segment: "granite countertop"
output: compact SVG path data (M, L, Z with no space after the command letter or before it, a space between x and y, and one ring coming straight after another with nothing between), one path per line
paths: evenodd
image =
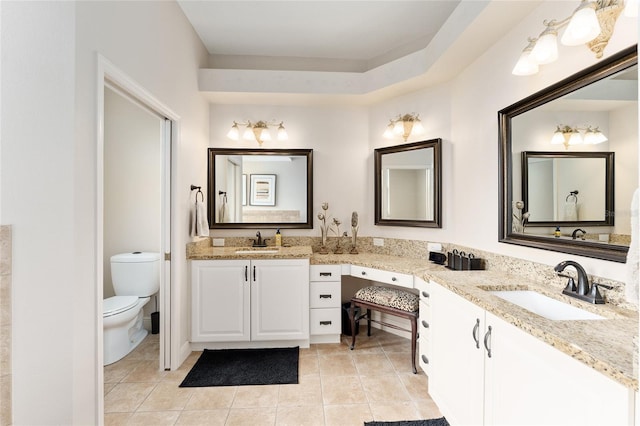
M309 246L281 247L277 253L261 254L250 253L238 255L236 247L196 247L188 253L188 259L248 259L309 258L311 265L326 264L348 264L414 275L426 281L432 280L475 304L622 384L638 391L638 377L633 354L634 347L633 340L638 334L638 313L617 307L611 304L593 305L561 294L557 289L538 282L500 271L453 271L424 259L368 253L352 254L314 254ZM603 316L607 320L582 320L560 321L547 319L491 294L486 290L506 290L510 289L532 290Z
M258 259L301 259L310 258L312 254L312 250L310 246L278 247L271 246L262 248L242 247L223 247L197 246L188 252L188 260L207 260L226 259L231 260L235 259L239 260Z

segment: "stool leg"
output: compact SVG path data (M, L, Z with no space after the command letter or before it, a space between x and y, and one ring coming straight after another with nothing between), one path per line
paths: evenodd
M355 313L355 304L352 300L349 311L349 318L351 325L352 343L351 341L350 349L353 350L355 346L356 337L355 328L356 324Z
M411 358L413 373L417 375L416 362L415 364L416 354L417 329L417 317L412 317L411 320Z
M369 309L367 309L367 336L371 336L371 310Z

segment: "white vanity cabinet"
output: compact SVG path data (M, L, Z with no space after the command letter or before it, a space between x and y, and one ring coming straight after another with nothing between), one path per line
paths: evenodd
M340 343L342 314L341 309L341 265L311 265L309 273L310 275L310 290L309 294L310 312L310 343Z
M632 403L633 391L598 372L437 284L432 282L430 287L432 345L430 393L443 414L451 424L513 425L518 424L609 425L633 423Z
M283 340L305 340L309 338L309 259L270 259L268 260L195 260L191 262L191 291L192 307L191 342L225 342Z
M431 330L430 326L431 318L430 289L430 283L425 281L418 277L414 277L414 286L419 292L420 303L419 306L418 331L418 343L419 347L418 356L418 363L421 368L427 375L431 375L430 363L432 344Z
M395 272L360 266L352 265L350 269L350 275L359 278L389 284L400 287L410 288L410 289L414 288L414 279L413 275Z

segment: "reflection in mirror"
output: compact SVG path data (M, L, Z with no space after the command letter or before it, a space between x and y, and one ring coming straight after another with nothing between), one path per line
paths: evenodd
M432 140L378 149L374 150L375 188L375 225L385 225L428 227L441 227L440 219L441 211L441 139Z
M210 228L255 228L265 226L273 228L312 228L312 149L281 150L265 150L209 148L208 177L208 209Z
M638 182L638 165L637 46L632 46L574 75L499 111L500 145L500 188L501 210L499 236L501 242L621 262L625 262L630 238L630 211L631 201ZM599 144L575 144L567 139L567 144L551 142L555 131L564 125L583 132L590 127L597 127L609 139ZM577 165L569 171L559 157L573 158ZM545 158L536 157L531 150L551 154ZM585 238L575 238L578 230L587 232ZM584 163L585 159L579 157L591 157L593 164ZM560 231L560 237L555 236L556 226ZM566 174L576 179L567 181ZM553 172L540 172L546 168ZM604 175L601 169L605 162Z
M529 214L527 226L614 226L613 205L613 178L614 152L583 152L577 153L524 151L522 155L522 189L524 206L522 210Z

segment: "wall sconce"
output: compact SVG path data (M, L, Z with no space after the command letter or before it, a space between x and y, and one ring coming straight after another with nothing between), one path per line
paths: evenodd
M418 114L413 113L409 114L399 115L396 119L392 119L388 125L387 128L383 134L383 137L390 139L398 135L402 136L405 142L411 134L418 135L424 133L424 128L419 118Z
M576 145L580 144L591 145L602 143L608 140L606 136L600 131L598 127L587 126L586 128L574 127L563 125L558 125L551 139L551 144L563 144L567 150L570 145ZM584 136L579 132L584 131Z
M250 121L242 122L238 122L234 121L232 126L226 136L233 140L239 140L240 131L239 126L246 126L242 137L246 140L251 140L255 138L259 145L261 146L264 141L272 141L271 135L268 129L269 126L277 126L277 140L282 141L288 140L288 135L283 125L283 122L273 122L259 121L254 123Z
M561 38L561 44L568 46L575 46L585 44L595 53L598 59L603 56L603 52L611 37L618 17L624 8L625 15L630 17L637 16L637 0L627 0L625 6L625 0L583 0L571 16L558 21L554 19L544 21L545 28L537 38L528 38L529 43L522 52L518 61L513 69L512 74L522 76L538 73L539 65L548 64L558 59L558 51L557 38L559 29L566 28Z

